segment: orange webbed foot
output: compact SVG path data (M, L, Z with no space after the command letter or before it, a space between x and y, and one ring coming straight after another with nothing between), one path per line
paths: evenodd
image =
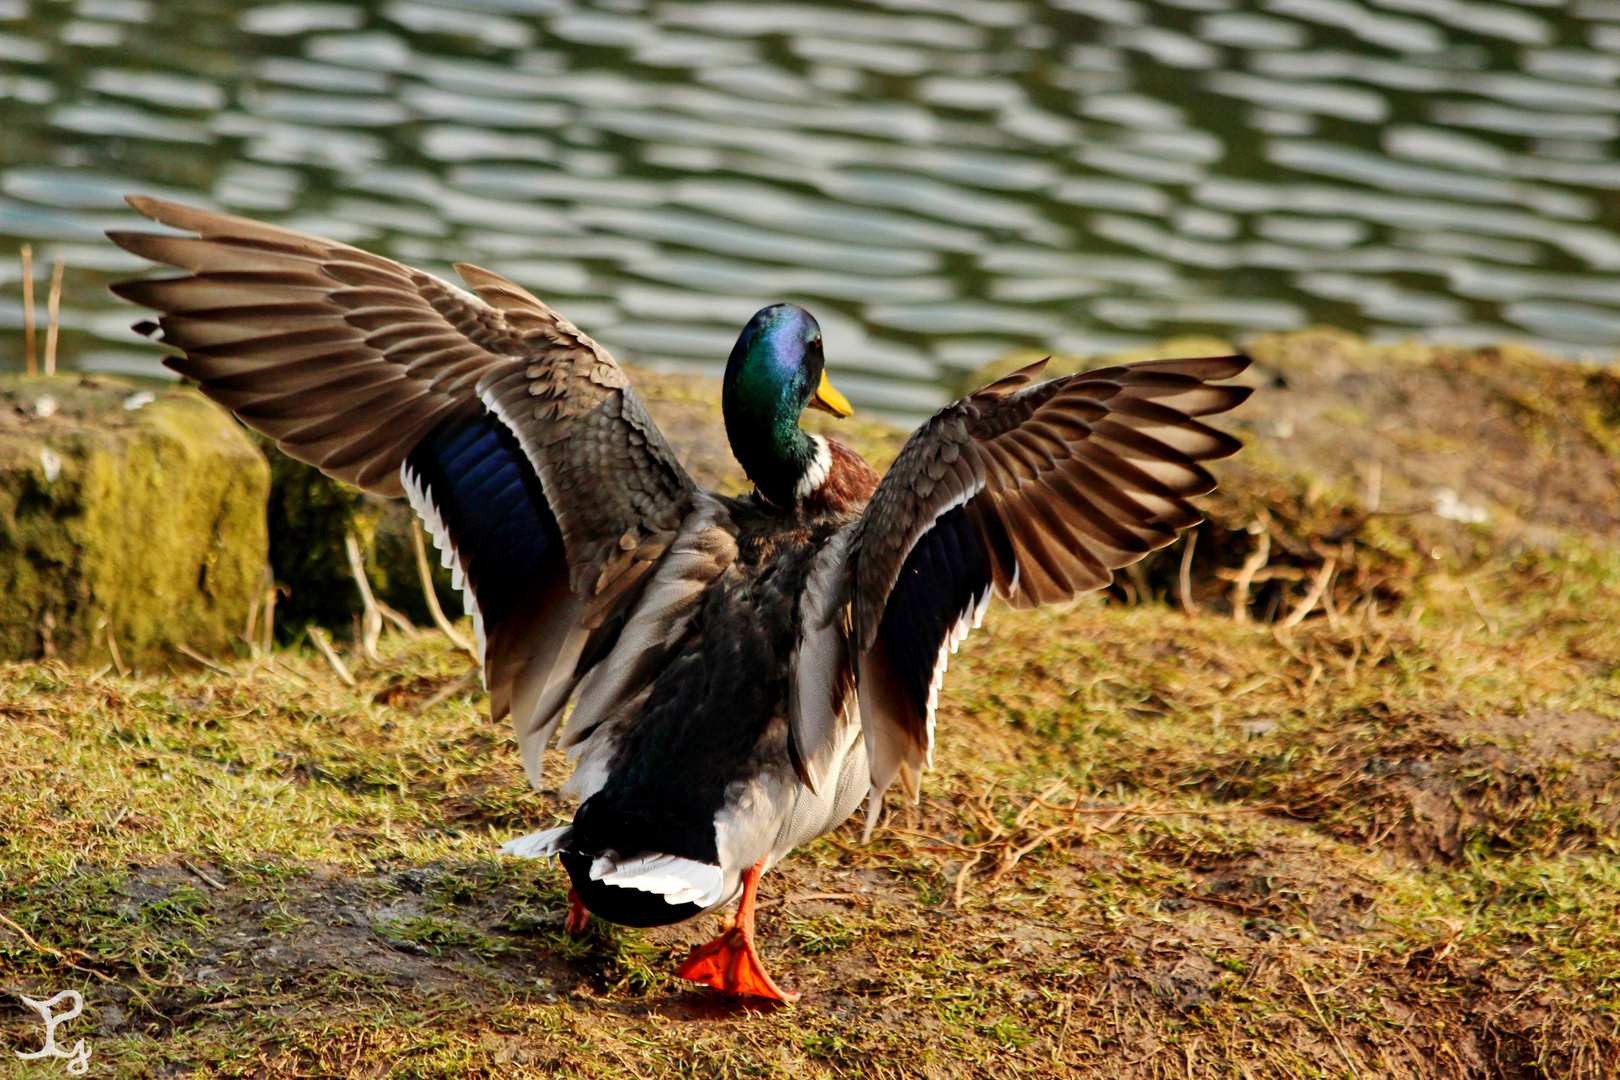
M679 977L709 985L727 994L752 996L770 1000L787 1002L797 1000L800 995L786 991L779 987L766 970L749 934L740 928L732 928L717 938L695 949L676 971Z
M589 912L575 890L570 889L568 895L570 906L564 925L565 932L569 935L577 937L583 933L586 927L589 916Z

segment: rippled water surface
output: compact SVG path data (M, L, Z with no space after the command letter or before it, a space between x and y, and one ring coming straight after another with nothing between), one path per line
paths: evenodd
M1606 358L1620 341L1620 0L1504 4L1469 0L871 0L839 3L724 0L408 0L234 4L201 0L0 0L0 364L20 364L21 274L11 252L34 243L42 313L50 262L66 262L63 362L83 369L157 373L156 350L126 330L132 315L103 286L137 264L101 239L101 229L135 223L120 197L135 190L228 209L363 245L450 277L449 262L476 261L522 282L630 360L718 371L741 323L762 303L794 298L821 317L838 382L858 404L902 418L935 408L958 373L1017 347L1092 354L1191 331L1231 336L1324 321L1381 336L1480 342L1515 337Z

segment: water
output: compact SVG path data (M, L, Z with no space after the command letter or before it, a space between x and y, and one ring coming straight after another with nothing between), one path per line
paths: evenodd
M904 421L937 407L961 372L1017 348L1095 354L1195 331L1228 337L1325 321L1376 336L1480 343L1512 338L1607 360L1620 339L1620 0L1504 4L1472 0L902 0L787 2L780 0L408 0L234 4L205 0L0 0L0 360L20 364L21 272L10 254L24 241L36 245L41 307L50 262L65 261L63 364L83 369L158 374L157 350L127 330L136 313L109 298L104 285L139 264L100 239L101 229L137 223L120 196L141 191L278 221L380 251L448 277L453 260L484 264L535 290L628 360L715 373L746 316L769 301L796 299L822 319L836 380L857 404Z

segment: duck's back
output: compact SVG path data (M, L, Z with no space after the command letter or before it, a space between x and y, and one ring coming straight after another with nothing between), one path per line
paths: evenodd
M711 508L692 517L626 628L626 644L602 665L620 674L615 695L586 689L564 742L576 746L576 773L568 788L583 799L564 858L588 907L616 921L647 924L675 921L713 904L671 905L655 894L602 889L588 871L606 852L621 863L648 852L723 869L727 881L720 902L730 897L739 870L813 835L852 813L865 784L856 782L854 801L807 792L797 781L788 743L789 682L805 586L816 557L859 509L811 514L785 514L753 499L715 499Z

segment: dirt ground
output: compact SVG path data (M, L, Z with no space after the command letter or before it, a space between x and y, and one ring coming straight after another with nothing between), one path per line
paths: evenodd
M1610 375L1500 350L1377 349L1327 331L1257 341L1256 401L1233 420L1251 447L1227 466L1190 554L1180 543L1069 611L994 612L953 661L942 700L941 746L919 807L892 801L871 845L860 845L861 817L791 857L765 881L760 937L768 964L802 1000L778 1009L737 1005L671 977L686 950L717 932L718 919L638 932L593 922L583 939L565 936L562 871L495 855L500 840L563 819L561 759L549 761L544 791L528 790L510 733L488 722L465 658L433 634L387 636L381 665L346 653L360 685L345 687L313 651L252 652L123 677L40 662L0 670L0 1048L38 1049L44 1028L19 998L80 989L88 1008L55 1036L90 1045L92 1075L127 1077L630 1077L1589 1078L1620 1076L1620 546L1620 396ZM708 483L736 486L705 383L643 376L654 412ZM828 425L880 464L899 446L893 431ZM59 1075L65 1064L1 1054L0 1077Z

